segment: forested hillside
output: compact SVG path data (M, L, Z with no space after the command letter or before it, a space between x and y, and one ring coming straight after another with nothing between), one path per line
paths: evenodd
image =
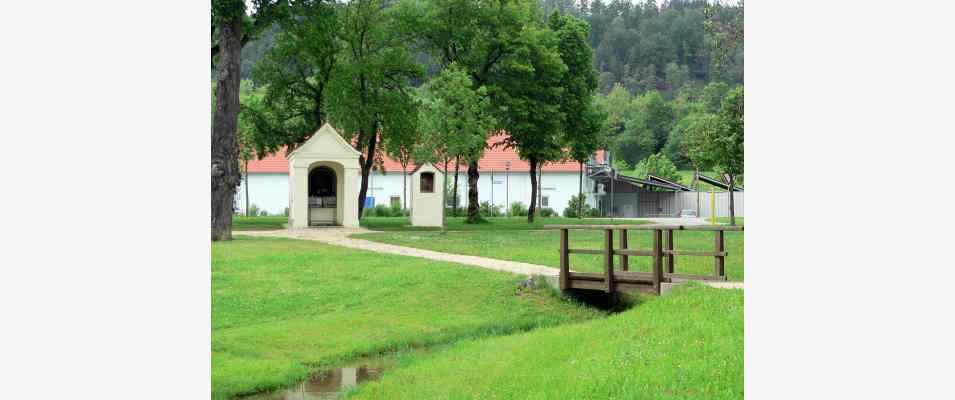
M662 2L618 0L540 0L546 16L555 9L581 17L590 24L590 43L594 53L594 66L600 74L600 92L605 95L611 91L615 83L619 83L633 95L638 95L650 90L657 90L672 99L684 86L700 91L706 83L716 80L732 85L743 83L743 45L736 47L722 68L713 68L704 41L704 1L671 0ZM270 46L276 27L264 33L258 40L249 42L242 50L242 79L251 79L252 66ZM741 5L725 7L714 7L718 14L715 18L732 23L742 12Z

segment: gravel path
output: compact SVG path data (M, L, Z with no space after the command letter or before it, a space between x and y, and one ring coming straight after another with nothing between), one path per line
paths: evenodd
M433 260L449 262L524 275L541 275L555 285L559 274L559 269L540 265L475 256L453 254L382 243L347 237L353 234L375 232L364 228L353 228L329 227L327 228L288 229L268 231L236 231L232 234L269 237L279 237L308 240L314 240L333 245L382 253L425 258ZM730 289L743 289L743 282L703 282L712 287Z

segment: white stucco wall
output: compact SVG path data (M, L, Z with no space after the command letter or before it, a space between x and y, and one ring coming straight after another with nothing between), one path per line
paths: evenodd
M495 204L504 207L511 202L520 201L527 207L530 203L530 178L527 172L512 172L508 174L495 171L492 191L491 172L482 172L478 184L480 201L491 201ZM263 174L251 173L250 178L250 201L271 214L281 215L288 203L288 174ZM548 197L548 206L561 214L571 197L577 195L578 185L578 174L574 172L544 172L541 180L542 186L542 195ZM405 196L402 192L402 173L389 171L386 175L377 172L371 173L367 196L375 197L375 204L390 205L390 196L397 196L401 199L403 208ZM459 175L458 193L461 208L467 207L467 175L462 171ZM594 185L585 177L583 190L587 195L589 204L594 205L594 196L588 192ZM244 197L239 197L237 206L243 211L245 206ZM409 172L407 190L411 192L411 175ZM240 187L238 195L244 196L244 187ZM454 176L449 176L447 181L452 182ZM435 183L439 186L443 183L439 181ZM410 208L410 197L407 204Z
M259 209L267 211L271 215L283 215L285 208L288 207L289 197L288 173L251 173L248 178L250 204L255 204ZM245 198L245 179L243 179L241 184L236 193L236 201L239 212L244 214L246 205Z

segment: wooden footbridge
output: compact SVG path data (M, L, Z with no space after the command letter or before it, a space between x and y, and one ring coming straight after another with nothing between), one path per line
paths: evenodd
M573 289L598 290L613 294L620 292L628 293L638 291L660 295L662 283L674 283L688 280L725 281L725 258L729 255L725 250L724 232L729 231L743 231L743 226L693 225L546 225L545 229L560 229L560 269L559 282L561 290ZM714 235L714 251L676 250L674 242L674 231L712 231ZM713 275L680 274L675 272L675 260L676 256L693 256L714 257ZM599 230L604 232L603 249L576 249L569 246L569 230ZM604 272L600 273L571 272L570 254L582 254L603 255ZM632 230L639 231L652 231L652 249L641 249L629 248L627 232ZM652 265L651 272L641 272L629 271L629 260L631 256L652 256ZM614 269L614 256L620 256L620 270ZM614 231L619 231L619 246L614 248Z

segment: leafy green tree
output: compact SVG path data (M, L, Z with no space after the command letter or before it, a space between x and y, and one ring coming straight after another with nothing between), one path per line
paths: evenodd
M705 112L712 113L717 113L722 102L723 98L729 90L729 85L723 82L711 82L704 87L701 95L701 99Z
M665 75L665 84L670 94L675 96L679 89L690 83L690 73L689 68L685 65L679 65L673 62L671 62L666 64L664 71Z
M557 35L559 54L567 69L560 82L565 92L561 98L560 109L565 117L562 129L564 147L568 149L569 157L579 163L579 196L582 191L583 163L601 147L605 147L607 142L605 125L606 113L594 103L594 96L597 85L597 74L593 67L593 52L588 44L589 26L585 21L571 15L561 15L555 10L549 19L549 26Z
M681 183L681 177L675 164L664 155L660 153L656 153L649 156L637 164L635 168L635 173L640 177L646 177L652 175L666 179L677 183Z
M671 131L667 140L666 144L663 149L663 153L679 168L693 168L694 164L687 154L685 141L686 133L690 126L703 117L705 114L701 112L693 112L678 121Z
M264 97L259 105L250 109L254 125L251 138L257 154L264 155L275 152L284 147L290 152L310 138L326 120L324 111L327 89L340 45L335 35L336 28L335 5L325 1L295 1L288 8L288 17L278 22L280 30L273 37L273 45L256 64L253 71L253 79L264 88Z
M744 171L744 93L743 86L738 86L729 92L723 100L719 114L719 125L711 132L712 136L710 140L710 150L713 154L712 158L717 169L728 176L729 180L730 200L730 224L735 226L735 206L732 194L734 190L735 181Z
M650 155L661 151L665 143L673 122L674 111L671 104L665 100L659 92L651 91L634 100L634 110L629 119L625 121L625 130L617 143L617 156L632 165Z
M395 131L404 132L417 122L417 106L412 97L409 80L423 75L422 68L412 59L407 38L401 35L391 9L384 6L380 0L353 0L341 7L336 30L340 41L341 49L329 83L328 110L330 119L336 127L343 130L344 138L352 143L362 154L359 158L362 176L358 199L359 215L362 216L368 185L368 178L377 158L380 163L379 140Z
M517 50L517 57L501 67L499 78L491 91L497 96L502 124L510 134L505 145L515 148L519 156L530 164L531 196L527 222L533 222L537 205L538 189L537 170L545 162L562 158L561 133L565 117L561 110L561 96L565 93L560 81L567 70L557 50L557 38L553 31L534 25L527 25L518 38L522 44Z
M476 90L481 86L486 86L490 94L497 85L497 81L503 79L498 72L502 65L512 62L518 55L517 48L523 45L520 40L522 29L533 20L536 0L486 0L482 1L464 0L434 0L425 2L406 0L400 4L398 12L401 30L414 37L441 68L446 68L453 64L464 70L471 77L472 89ZM478 186L479 173L477 159L468 162L468 198L476 201L468 201L468 216L479 215ZM497 96L491 96L492 105L496 110L507 106L496 103ZM491 134L494 128L484 133Z
M443 148L435 149L434 153L443 154L445 163L453 159L460 159L469 164L475 163L483 156L486 146L487 132L493 129L497 123L491 112L490 100L484 86L473 89L473 83L466 71L455 64L451 64L431 80L426 92L428 97L421 110L421 127L428 142L432 143ZM476 190L469 190L468 223L474 223L480 221L479 204ZM469 185L476 185L477 179L471 179L469 170Z
M614 135L623 133L625 126L625 121L629 118L632 111L633 96L621 84L617 83L605 98L606 110L608 113L608 121L609 127Z
M707 114L691 122L685 132L684 140L688 157L698 169L703 168L707 169L712 168L728 176L730 193L734 190L736 180L743 173L744 167L744 91L743 86L738 86L728 92L724 98L718 114ZM730 214L731 224L735 225L735 203L731 194L730 199Z
M737 82L742 82L742 57L744 33L743 14L744 2L740 0L733 6L724 5L718 2L711 3L707 2L704 8L705 17L703 24L705 33L704 40L704 47L715 72L714 79L719 80L731 80Z

